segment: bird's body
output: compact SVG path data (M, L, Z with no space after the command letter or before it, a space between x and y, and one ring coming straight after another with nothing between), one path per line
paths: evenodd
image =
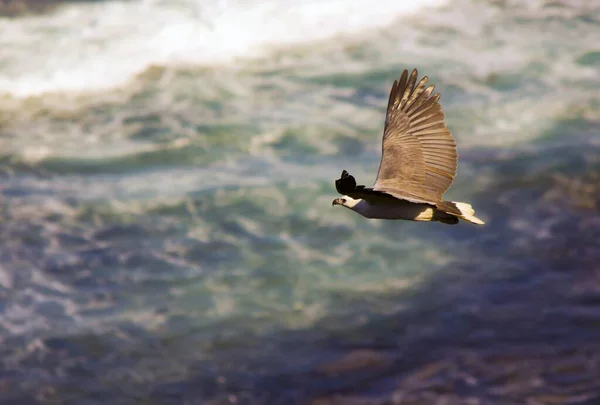
M346 207L369 219L376 219L424 221L433 221L435 216L439 220L444 219L450 222L457 222L456 217L444 213L429 204L415 203L403 200L390 199L389 201L370 201L366 199L351 200L346 195L345 200ZM339 205L345 205L340 202Z
M461 219L476 224L485 224L482 220L474 216L474 211L470 204L443 200L443 194L451 185L457 172L458 158L455 140L444 122L444 117L439 100L439 94L432 95L434 86L425 87L427 76L416 82L418 71L415 68L410 76L404 71L399 81L395 81L391 90L387 109L382 148L382 157L377 179L374 186L370 188L356 184L355 179L344 170L340 179L336 180L336 189L344 197L333 200L333 205L341 205L354 211L367 218L378 219L395 219L419 221L437 221L449 224L456 224Z

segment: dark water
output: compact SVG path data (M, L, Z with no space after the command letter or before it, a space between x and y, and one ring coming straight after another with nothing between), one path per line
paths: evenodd
M88 93L51 92L24 98L10 92L3 77L0 110L1 216L0 235L0 404L532 404L600 404L600 80L594 39L600 31L600 13L589 4L485 3L459 1L415 17L399 17L397 24L344 41L327 41L286 49L233 66L154 66L120 88ZM458 141L461 158L458 177L447 197L472 203L486 227L367 220L330 204L336 196L333 182L345 168L367 185L376 173L388 87L403 69L415 66L431 78L440 94L449 125ZM63 14L47 17L64 23Z

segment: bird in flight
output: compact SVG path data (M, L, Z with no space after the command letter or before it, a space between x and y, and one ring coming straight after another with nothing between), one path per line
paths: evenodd
M367 218L378 219L397 219L419 221L437 221L448 224L457 224L460 219L482 226L485 222L475 216L475 212L470 204L461 202L443 201L443 195L452 184L457 172L458 156L455 140L444 122L444 115L439 100L439 94L433 94L434 85L426 86L428 79L426 75L417 83L418 73L415 68L410 75L404 70L400 79L395 81L390 92L387 110L382 145L382 157L376 181L372 189L357 184L354 177L344 170L335 184L337 191L344 196L333 200L332 205L341 205Z

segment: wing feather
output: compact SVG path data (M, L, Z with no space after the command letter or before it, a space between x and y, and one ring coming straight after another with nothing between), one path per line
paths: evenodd
M397 198L434 204L440 202L446 190L451 186L456 174L458 162L458 155L455 141L444 121L444 114L439 103L439 94L433 94L434 85L427 86L427 75L417 82L418 72L415 68L410 75L404 70L399 80L395 81L390 92L386 117L382 146L382 157L376 182L372 190L392 195Z

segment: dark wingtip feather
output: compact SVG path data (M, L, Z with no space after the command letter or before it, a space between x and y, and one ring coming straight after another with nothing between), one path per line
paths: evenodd
M353 192L356 188L356 183L355 178L351 175L345 170L343 170L341 177L337 180L335 182L336 189L339 193L343 195L347 195Z

